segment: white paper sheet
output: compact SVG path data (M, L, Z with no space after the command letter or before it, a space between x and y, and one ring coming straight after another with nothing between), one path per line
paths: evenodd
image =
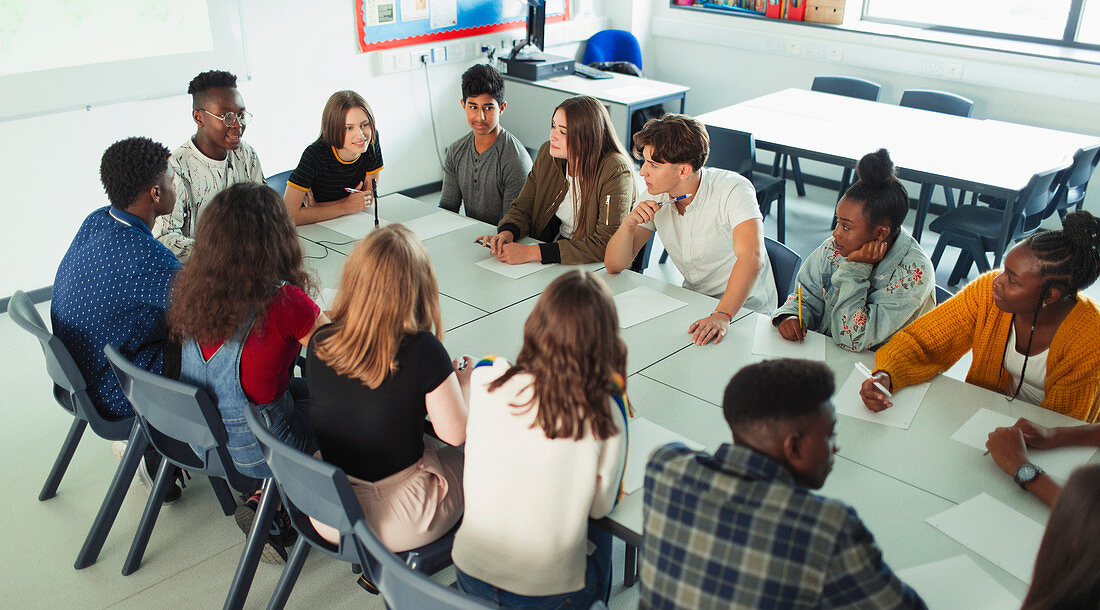
M415 233L419 241L425 241L433 237L468 226L477 222L468 218L444 211L440 211L401 223Z
M1043 526L984 493L946 511L928 518L926 522L1027 584L1032 576L1036 557L1043 534Z
M430 22L430 28L434 30L442 28L454 26L457 22L457 0L429 0Z
M1098 449L1090 447L1065 447L1049 450L1028 449L1029 460L1047 472L1053 479L1066 480L1074 469L1092 459ZM1009 415L983 408L978 411L951 436L952 439L985 452L989 433L999 427L1013 426L1018 418Z
M400 17L403 22L429 18L428 4L428 0L401 0L400 5L401 12Z
M880 424L908 430L930 386L930 382L904 388L893 393L892 407L878 413L868 410L859 395L860 388L867 376L855 369L833 399L837 413Z
M476 264L476 265L504 276L514 279L518 279L536 272L545 267L545 265L538 261L530 262L517 265L511 265L500 261L492 255Z
M626 465L623 477L623 491L629 494L642 488L644 484L645 467L651 454L659 447L674 442L679 442L693 449L702 450L703 446L680 435L641 417L635 417L628 422L628 452Z
M757 318L753 344L752 353L770 357L785 358L799 358L820 361L825 361L826 336L812 331L807 333L802 343L785 340L776 328L772 325L770 317L757 313Z
M320 225L344 235L351 239L361 239L374 230L374 210L369 208L367 211L350 214L328 220L318 223ZM388 224L385 220L380 220L379 227Z
M322 311L332 310L337 292L337 290L332 288L325 288L320 291L317 303Z
M365 26L370 27L392 23L395 21L395 3L391 0L364 0L363 17Z
M966 554L955 557L898 571L896 576L916 591L931 610L954 610L964 608L968 610L1017 610L1022 603Z
M643 286L632 289L617 295L614 298L621 328L628 328L645 321L686 306L687 303Z

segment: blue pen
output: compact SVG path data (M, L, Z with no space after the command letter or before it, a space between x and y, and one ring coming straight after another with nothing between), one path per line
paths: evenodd
M668 202L659 202L658 205L659 208L665 204L663 203L674 203L680 201L693 195L689 193L677 197L673 199Z

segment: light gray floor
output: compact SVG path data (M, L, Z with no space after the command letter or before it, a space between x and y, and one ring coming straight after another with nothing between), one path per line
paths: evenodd
M134 483L97 564L78 572L71 566L116 466L109 444L87 431L55 498L41 503L36 497L72 420L53 402L41 352L33 339L2 314L0 318L0 412L8 423L0 432L3 492L0 496L0 514L5 515L4 569L0 574L0 605L8 607L217 607L222 603L243 546L243 536L230 517L223 517L206 479L197 476L184 491L182 500L163 509L140 570L127 578L119 573L147 495L138 483ZM290 600L290 607L382 607L381 600L358 589L347 565L315 554L309 558ZM788 244L805 254L827 237L834 193L810 186L806 198L795 198L793 186L789 186ZM637 603L637 588L622 589L623 545L616 543L612 608L634 608ZM253 587L248 607L265 607L281 569L261 563ZM655 260L646 273L678 284L681 278L672 264L658 265ZM944 281L956 254L949 252L937 276ZM929 234L923 242L930 252L936 236ZM453 581L452 570L441 572L440 581ZM774 220L767 219L767 235L774 235ZM47 302L38 307L48 321ZM438 193L421 199L437 202Z

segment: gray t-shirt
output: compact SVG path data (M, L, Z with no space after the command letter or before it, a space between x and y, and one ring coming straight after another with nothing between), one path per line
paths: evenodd
M439 207L458 213L461 203L467 216L491 224L496 225L518 195L532 166L529 154L519 140L502 128L493 144L479 155L476 150L472 131L446 149L442 194Z

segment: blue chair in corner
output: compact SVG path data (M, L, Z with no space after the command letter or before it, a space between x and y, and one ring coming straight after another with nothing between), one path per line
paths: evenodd
M364 534L371 534L360 505L343 470L295 449L271 434L260 421L254 409L245 409L245 417L249 427L257 438L277 485L286 510L299 535L268 606L269 610L284 608L311 548L315 548L331 556L358 566L381 591L384 569L379 568L379 548L368 552ZM425 546L398 554L405 568L430 575L450 565L453 536L457 526L440 539ZM323 538L313 527L310 516L335 528L340 534L339 544L335 545ZM471 599L455 591L461 598Z
M899 102L899 106L924 110L963 117L971 117L974 104L972 100L952 93L936 90L914 89L908 89L903 92ZM955 205L955 198L952 189L943 186L946 204L948 209L953 209ZM962 204L966 194L965 191L960 191L959 203Z
M837 76L819 76L814 78L811 87L812 91L820 92L872 101L878 101L881 88L879 84L860 78ZM805 189L798 157L789 157L797 194L801 197L805 196ZM785 177L787 155L776 153L771 174L778 177ZM842 197L847 188L851 184L852 168L845 167L842 175L838 198Z
M764 236L765 246L772 270L777 291L777 306L781 305L795 289L796 280L802 261L801 257L787 246Z
M622 30L609 29L598 32L588 39L582 59L583 64L587 65L597 62L615 62L624 61L632 63L640 69L642 68L642 56L639 42L631 32Z

